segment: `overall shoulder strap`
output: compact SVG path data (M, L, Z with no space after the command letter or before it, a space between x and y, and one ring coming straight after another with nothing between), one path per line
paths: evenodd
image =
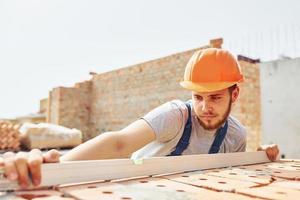
M185 125L184 131L179 141L176 146L174 151L169 154L168 156L177 156L181 155L184 150L188 147L191 134L192 128L191 111L191 107L189 103L187 102L184 104L187 106L188 110L188 119Z
M209 151L209 155L210 154L218 153L220 149L220 147L226 135L228 127L228 121L226 121L224 126L219 128L217 131L215 138L211 147Z

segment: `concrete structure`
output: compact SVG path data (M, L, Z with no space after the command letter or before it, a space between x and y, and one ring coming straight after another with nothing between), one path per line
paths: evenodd
M99 74L93 74L92 80L74 84L76 85L71 88L61 87L55 88L50 92L48 100L47 117L47 122L62 125L67 127L80 129L84 134L84 139L86 140L99 134L106 131L119 130L161 104L172 99L188 100L191 96L190 92L180 87L179 83L183 76L186 63L196 49L184 52L178 53L158 59L105 73ZM241 94L239 102L234 106L233 113L248 129L248 150L255 150L260 142L260 95L259 70L255 60L240 56L239 60L247 82L241 86ZM217 47L221 47L222 39L211 40L209 44L200 48Z
M14 124L22 124L27 122L30 123L42 123L46 122L46 116L48 104L48 99L46 98L41 100L40 101L40 108L38 112L37 113L33 113L26 115L23 116L19 116L14 119L9 119L6 121L8 121Z
M295 59L290 59L273 61L260 64L262 104L262 142L267 144L270 143L275 143L279 144L282 154L289 158L300 158L300 150L299 146L300 138L300 108L299 103L300 95L300 91L298 87L300 84L300 58Z

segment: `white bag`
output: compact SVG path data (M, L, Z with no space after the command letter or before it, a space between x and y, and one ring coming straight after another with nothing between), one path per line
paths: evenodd
M21 145L27 149L40 148L42 149L47 148L57 148L74 147L82 143L82 134L80 130L74 129L70 129L62 126L46 123L35 124L29 123L24 123L19 130L21 134Z

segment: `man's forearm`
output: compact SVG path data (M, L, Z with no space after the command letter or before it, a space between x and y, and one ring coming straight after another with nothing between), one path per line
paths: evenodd
M118 134L118 132L106 132L76 147L64 155L60 158L60 161L86 160L107 159L119 158L123 158L128 157L123 153L124 151L124 145Z

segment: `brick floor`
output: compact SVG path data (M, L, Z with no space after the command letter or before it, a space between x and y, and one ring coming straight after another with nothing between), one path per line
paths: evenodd
M249 165L227 168L222 168L182 173L165 176L146 177L137 179L117 180L106 182L104 181L91 183L59 186L55 188L30 191L17 191L10 193L0 195L0 199L4 198L16 200L60 200L79 199L83 200L104 199L178 199L182 200L189 199L217 199L239 200L260 199L298 199L300 195L300 160L280 160L280 161L254 165Z

